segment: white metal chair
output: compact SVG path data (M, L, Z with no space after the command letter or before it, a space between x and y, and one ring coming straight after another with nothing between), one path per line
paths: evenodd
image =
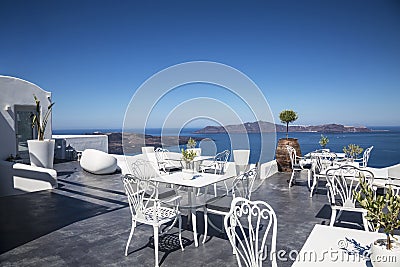
M224 226L230 242L234 250L239 267L243 266L252 267L261 267L264 260L270 260L272 266L277 267L276 256L277 224L277 217L273 209L268 203L261 201L251 201L245 198L238 197L232 201L230 210L224 219Z
M308 174L308 186L310 189L311 185L311 164L305 164L304 162L305 158L303 157L297 156L296 150L291 146L287 145L286 147L289 154L291 163L292 171L291 177L289 181L289 189L295 182L295 171L300 172L304 170L307 170Z
M155 150L155 154L157 161L159 169L165 172L165 173L169 173L182 170L182 166L179 164L180 165L174 164L170 159L169 161L167 153L169 152L169 151L160 147Z
M141 148L142 154L153 153L155 152L155 147L153 146L146 146Z
M162 206L163 202L158 199L158 189L155 183L149 180L144 180L131 175L126 175L122 177L123 183L127 197L132 217L132 224L131 229L125 250L125 256L128 256L128 249L137 223L142 223L153 227L154 236L155 258L155 266L158 267L158 252L159 234L164 234L174 226L177 220L179 225L179 241L182 251L184 250L181 235L181 214L179 210L179 203L180 197L178 196L168 201L168 207ZM160 226L172 222L172 224L163 231L159 233Z
M226 163L229 158L230 152L229 150L224 150L224 151L217 154L211 161L207 160L203 161L200 165L199 167L201 172L204 172L218 174L223 174L225 170Z
M345 165L335 168L331 168L326 171L326 175L328 192L328 198L330 202L332 211L330 223L332 227L334 224L341 215L343 211L356 212L361 213L364 227L365 230L368 231L368 222L366 218L367 212L365 209L356 206L356 202L353 192L357 192L360 190L359 181L359 177L365 177L368 184L372 187L374 177L373 173L367 170L358 168L352 165ZM338 210L340 214L336 214Z
M237 176L238 175L248 170L249 164L250 150L233 150L233 154L236 171Z
M159 172L158 167L154 162L143 160L144 159L139 159L131 163L130 168L130 172L129 174L133 175L133 176L143 180L152 180L160 176L160 170ZM158 198L161 199L165 199L177 196L177 191L173 188L162 187L157 184L159 183L156 183L156 184L158 188Z
M310 197L312 197L314 192L315 188L318 188L318 183L320 178L324 178L326 177L325 173L327 169L333 166L336 159L337 158L335 153L329 152L322 152L317 154L317 153L313 155L311 159L312 161L312 165L311 169L312 171L313 181L312 185L310 189Z
M226 167L227 162L229 158L230 152L229 150L223 150L225 151L221 152L214 156L215 157L211 160L204 160L199 166L199 168L200 172L207 173L212 173L222 175L225 173ZM214 193L216 197L217 195L217 184L214 184Z
M373 146L370 147L366 149L365 150L363 154L363 157L359 159L355 159L355 162L359 162L359 167L362 168L366 168L368 163L371 151L373 148Z
M205 242L207 237L208 229L208 224L210 224L214 229L219 230L212 222L208 217L208 213L225 216L228 213L231 206L232 200L236 197L242 197L248 199L250 199L254 182L257 175L257 170L258 169L254 168L242 174L237 176L234 180L231 188L226 194L209 199L204 206L203 210L204 214L205 232L204 231L203 245Z

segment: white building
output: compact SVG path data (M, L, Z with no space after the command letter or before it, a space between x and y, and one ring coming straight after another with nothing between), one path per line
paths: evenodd
M35 95L41 102L43 112L46 112L47 107L51 102L51 93L44 90L32 83L18 78L6 76L0 76L0 109L1 113L0 122L0 160L6 160L12 153L13 157L17 154L23 158L26 163L29 159L27 144L27 140L37 138L37 132L32 128L31 121L31 115L36 109L35 101L33 95ZM46 129L45 138L51 138L52 134L52 126L51 113L49 119Z
M13 77L4 76L0 76L0 110L1 114L0 119L0 197L4 196L55 188L57 185L57 174L55 170L37 167L11 161L6 161L10 155L16 156L17 154L23 159L24 163L29 163L29 156L27 144L27 140L37 138L37 134L36 129L32 128L31 119L31 114L35 112L36 106L33 94L41 101L42 112L46 112L47 107L51 102L51 93L44 90L38 86L24 80ZM46 129L45 138L51 138L52 134L52 124L50 116Z

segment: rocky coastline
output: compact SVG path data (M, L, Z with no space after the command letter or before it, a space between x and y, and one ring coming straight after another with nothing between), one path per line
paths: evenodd
M217 126L208 126L202 129L196 131L193 133L200 134L205 134L228 133L256 133L281 132L286 132L286 126L262 121L256 122L249 122L242 124L237 125ZM289 132L308 132L331 133L351 133L368 132L372 130L364 126L354 127L356 126L346 126L339 124L323 124L325 125L307 126L289 126Z

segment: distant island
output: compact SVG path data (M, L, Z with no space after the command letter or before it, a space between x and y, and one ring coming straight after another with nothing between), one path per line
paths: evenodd
M286 126L284 125L275 124L270 122L259 121L257 122L247 122L243 124L236 125L218 126L207 126L204 128L196 131L193 133L200 134L204 134L231 133L267 133L276 131L277 132L286 132ZM309 126L301 126L299 125L289 126L289 132L307 132L330 133L352 133L367 132L371 132L372 130L366 127L362 126L358 127L352 126L346 126L339 124L323 124L325 125Z

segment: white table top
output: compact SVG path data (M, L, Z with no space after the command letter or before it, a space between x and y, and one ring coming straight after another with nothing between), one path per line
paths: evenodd
M305 153L304 157L319 156L322 156L330 153L335 154L337 158L345 158L346 156L346 154L342 152L327 152L323 153L319 152L310 152L306 154Z
M371 243L377 239L386 237L384 233L368 232L364 231L338 227L332 227L324 225L315 225L315 226L307 239L292 267L309 266L350 266L354 267L359 266L368 266L369 262L367 257Z
M207 173L202 173L187 171L185 170L181 172L175 172L171 174L158 177L154 179L155 181L165 183L196 188L200 188L214 184L223 181L232 177L232 176Z
M212 156L195 156L193 160L192 161L194 162L208 160L212 160L215 158ZM169 158L165 160L178 161L184 161L184 159L182 158Z

